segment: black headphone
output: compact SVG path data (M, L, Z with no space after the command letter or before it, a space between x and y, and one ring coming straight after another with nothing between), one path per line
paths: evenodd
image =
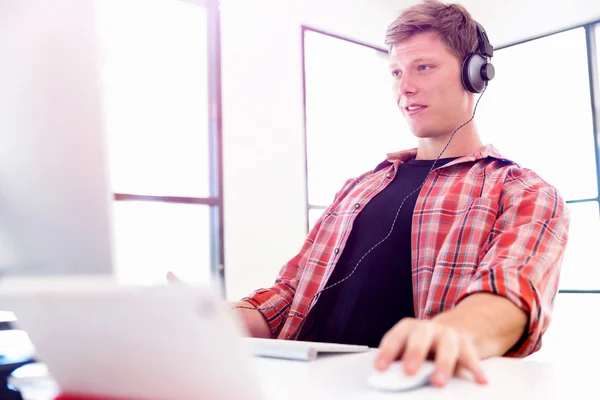
M495 75L495 67L489 62L493 54L493 48L488 39L487 34L482 26L476 22L478 39L478 52L469 54L465 59L463 63L461 77L463 85L467 90L473 93L481 93L487 85L489 81L493 79Z

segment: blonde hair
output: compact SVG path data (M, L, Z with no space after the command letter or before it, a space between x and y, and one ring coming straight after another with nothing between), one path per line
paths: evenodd
M397 19L393 21L387 29L385 42L388 47L406 40L415 34L432 31L439 33L442 40L451 51L462 61L471 53L477 51L478 43L477 24L465 7L458 4L445 4L437 0L425 0L420 3L412 6L404 10Z

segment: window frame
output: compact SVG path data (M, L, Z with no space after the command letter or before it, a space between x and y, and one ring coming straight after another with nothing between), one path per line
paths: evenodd
M354 44L387 54L389 54L389 51L382 47L373 46L373 45L329 32L306 25L301 25L301 46L302 56L301 58L302 68L303 122L304 141L305 181L305 191L307 208L306 209L306 232L310 231L310 210L324 210L328 207L325 205L310 204L309 199L308 166L308 142L307 119L307 96L306 73L306 50L305 46L306 40L306 32L312 32L338 39Z
M141 193L127 193L113 192L113 198L114 202L125 201L135 201L158 202L177 204L192 204L209 206L210 212L210 273L217 281L224 296L225 294L224 230L223 193L223 153L222 120L221 69L220 26L219 0L171 0L186 2L206 9L207 21L207 57L208 101L208 126L209 144L208 148L209 176L209 197L189 197L148 195Z
M600 211L600 73L598 56L600 52L600 44L597 39L597 31L600 36L600 20L596 20L591 22L574 26L556 31L500 46L494 50L497 51L554 35L566 32L575 29L584 28L586 41L588 69L588 75L590 95L590 103L592 114L593 137L595 149L596 172L598 187L598 194L596 198L577 199L566 201L567 204L583 203L588 202L596 202ZM558 293L600 294L600 288L591 290L565 289L560 289Z

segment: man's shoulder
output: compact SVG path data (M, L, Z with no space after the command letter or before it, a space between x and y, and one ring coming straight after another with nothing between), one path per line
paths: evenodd
M498 184L502 185L502 192L506 195L521 195L528 192L544 193L561 200L561 196L557 188L534 170L518 161L504 156L492 145L488 144L475 153L464 158L467 162L469 157L473 163L471 171L477 174L481 173L486 175Z
M529 167L525 166L518 161L511 158L504 157L493 145L489 144L473 155L480 167L503 175L505 184L515 185L525 187L554 187L535 171Z
M496 181L499 186L499 202L505 204L515 204L520 203L526 199L534 204L544 205L559 204L565 204L563 197L557 188L534 170L528 167L506 160L495 160L491 162L493 164L492 175L496 175Z
M528 191L545 192L554 196L560 197L558 190L553 184L549 182L540 175L537 172L530 168L518 166L514 166L508 169L505 178L504 184L507 191L513 192L524 191L524 192Z
M530 167L522 165L521 163L505 157L495 158L489 158L481 159L475 164L475 168L483 170L487 173L499 175L503 178L503 183L506 185L511 185L524 188L543 187L554 188L552 184L547 181L543 177Z

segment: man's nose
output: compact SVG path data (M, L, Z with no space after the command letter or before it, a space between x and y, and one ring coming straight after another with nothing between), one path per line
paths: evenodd
M417 91L416 86L414 81L410 76L410 75L405 73L402 77L400 77L397 83L398 87L398 89L403 96L409 96L414 95Z

